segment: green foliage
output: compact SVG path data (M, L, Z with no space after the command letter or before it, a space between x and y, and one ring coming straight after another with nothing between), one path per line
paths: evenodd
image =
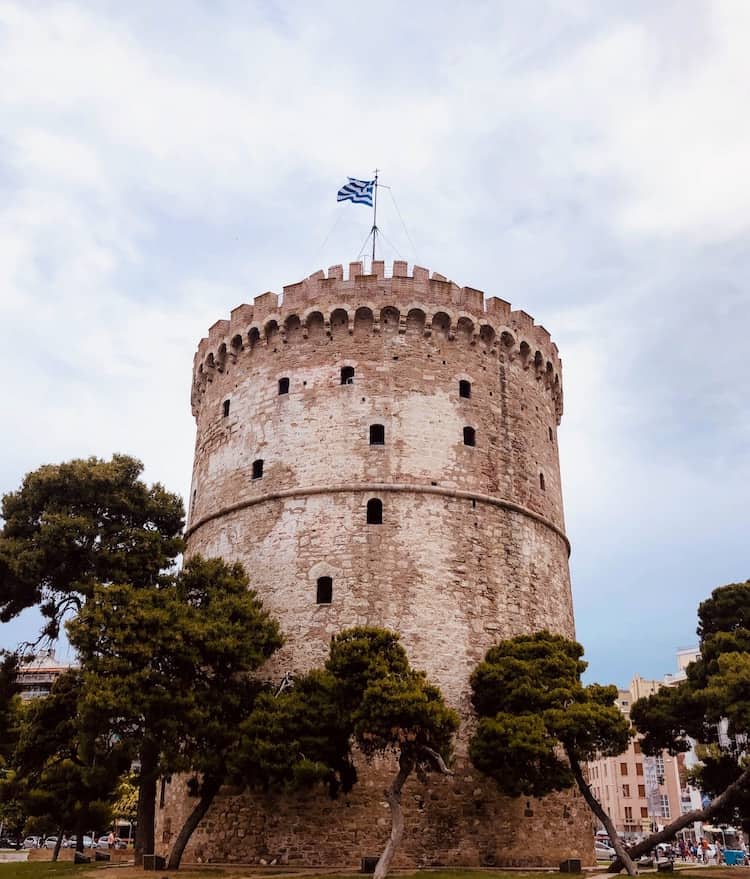
M141 770L138 782L142 792L138 832L152 832L153 816L144 802L152 798L148 788L160 772L195 771L215 787L225 775L227 754L236 741L238 726L251 710L259 687L249 676L281 645L280 631L250 587L242 565L193 556L177 575L161 576L152 588L145 589L126 584L95 584L83 609L68 625L69 638L81 658L85 687L84 710L105 724L140 756Z
M23 711L17 745L12 758L14 774L4 787L3 796L18 801L24 812L35 820L36 826L79 831L104 824L110 817L110 802L119 777L130 762L127 750L122 742L112 739L106 727L96 727L92 716L81 710L83 681L80 672L70 670L56 680L49 696L32 701Z
M458 726L458 715L445 705L439 690L428 682L424 673L412 670L397 633L372 627L356 627L333 636L326 666L296 679L292 688L275 695L267 691L259 696L255 709L242 727L242 738L234 759L237 774L249 782L270 786L295 787L326 782L332 795L350 788L356 780L352 751L354 743L368 756L390 750L410 755L411 759L422 764L426 747L448 759L453 735Z
M17 681L18 663L18 658L16 654L0 651L0 773L4 772L7 766L9 757L15 747L19 732L20 708L20 700L18 696L20 689Z
M181 549L184 513L181 499L158 484L149 487L139 479L143 468L139 460L116 454L110 462L92 458L41 467L26 475L20 490L6 494L2 500L3 529L0 533L0 621L6 622L31 606L39 606L47 621L42 635L57 638L61 620L69 610L78 608L99 583L123 582L138 586L154 586L162 570L170 566Z
M552 791L566 789L573 783L573 777L568 766L556 756L557 741L549 732L542 717L533 714L521 715L499 712L494 716L481 718L476 731L470 742L469 753L471 761L480 771L494 779L506 795L513 796L544 796Z
M750 732L750 581L716 588L709 599L698 606L701 659L688 666L686 679L671 688L664 688L650 697L637 701L630 710L633 723L643 736L642 746L645 753L653 754L664 748L674 753L690 749L690 737L702 743L702 764L694 774L694 781L712 797L718 796L747 770L747 737ZM717 820L738 821L750 825L750 790L747 785L714 816Z
M505 640L489 650L484 661L475 669L471 679L473 704L480 721L470 743L470 757L478 769L494 778L507 795L540 796L572 786L574 779L571 767L594 758L596 754L617 755L627 748L629 737L628 723L616 706L617 687L594 684L584 687L580 678L586 666L581 645L562 636L544 631Z
M259 695L252 712L241 726L241 738L231 758L234 777L265 788L293 789L311 786L318 782L327 783L331 796L336 796L339 790L348 791L356 779L356 773L350 759L349 746L352 723L341 709L336 679L325 671L315 670L296 679L293 687L278 694L266 691Z
M663 689L654 695L636 702L631 708L631 716L636 727L644 736L644 752L652 754L663 748L675 753L689 748L688 736L710 745L719 744L724 734L728 734L732 741L728 747L737 751L736 741L750 733L750 581L739 584L731 584L714 590L711 597L699 606L700 659L688 666L686 679L673 688Z

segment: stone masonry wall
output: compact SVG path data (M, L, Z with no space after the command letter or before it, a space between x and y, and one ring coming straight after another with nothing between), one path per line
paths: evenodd
M188 551L243 561L258 595L281 622L287 643L263 671L271 679L308 669L324 660L331 634L351 625L374 624L399 630L413 666L425 669L465 720L457 747L455 777L409 787L407 833L400 856L402 864L554 864L563 855L592 860L590 823L580 799L569 793L534 803L504 799L467 764L466 747L470 725L469 675L489 647L501 638L545 628L574 636L556 435L562 410L561 367L555 344L525 313L418 268L408 278L405 263L395 263L391 279L377 261L370 276L354 263L347 282L339 266L285 289L283 301L268 293L214 325L196 354L192 400L198 426L188 529ZM186 857L353 866L362 855L378 853L387 835L388 813L381 795L389 769L380 764L362 767L362 779L349 796L331 803L322 795L262 802L226 791L196 833ZM189 804L180 779L167 786L159 827L166 848ZM317 579L332 578L332 603L316 604ZM382 500L383 524L366 524L367 501ZM384 444L370 444L370 425L384 426ZM340 383L344 366L355 370L351 384ZM475 446L464 444L466 427L475 431ZM252 478L255 461L263 461L262 477ZM470 396L460 394L461 381L470 383ZM281 379L288 380L288 393L279 393Z

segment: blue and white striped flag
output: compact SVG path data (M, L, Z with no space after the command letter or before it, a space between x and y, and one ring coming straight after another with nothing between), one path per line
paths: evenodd
M373 192L374 180L368 181L364 181L349 177L349 182L338 191L337 198L338 203L345 200L350 200L358 204L364 204L368 206L373 206Z

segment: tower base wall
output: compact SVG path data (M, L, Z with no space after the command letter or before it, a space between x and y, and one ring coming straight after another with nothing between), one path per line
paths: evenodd
M582 797L574 790L539 799L501 797L494 782L483 778L464 758L456 758L453 777L430 775L425 783L413 776L405 785L402 797L405 821L404 837L393 866L407 868L446 866L478 867L501 866L528 867L537 866L557 867L564 858L579 858L586 866L594 863L592 819ZM350 793L331 800L322 785L306 793L246 794L225 787L196 831L183 857L186 863L244 863L352 869L359 867L361 857L380 855L390 834L391 818L383 793L398 769L395 760L384 758L358 763L359 781ZM165 789L164 808L158 810L157 851L167 856L182 823L196 802L188 796L184 778L175 778Z

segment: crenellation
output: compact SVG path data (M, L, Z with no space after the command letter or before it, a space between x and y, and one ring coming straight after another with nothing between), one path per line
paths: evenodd
M372 267L371 271L376 277L380 279L384 279L385 273L385 262L381 260L374 260L372 263Z
M218 348L223 341L226 335L230 325L230 320L222 319L216 321L209 329L208 340L209 348Z
M511 322L517 329L530 335L533 335L534 320L532 316L522 310L513 310L510 314L510 318Z
M360 276L363 272L363 265L362 261L358 261L354 262L349 262L349 272L348 279L353 282L359 274Z
M279 298L276 293L269 291L254 298L253 305L255 322L261 322L270 314L278 310L279 304Z
M328 278L343 281L343 265L339 264L329 267L328 274Z

